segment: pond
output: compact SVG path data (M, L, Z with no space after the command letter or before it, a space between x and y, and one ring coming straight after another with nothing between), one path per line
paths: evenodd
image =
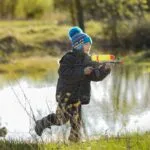
M114 66L110 75L106 77L103 81L99 82L91 82L92 91L91 100L89 105L83 105L82 109L83 127L82 132L83 138L87 138L96 137L102 135L114 135L123 133L134 132L141 132L150 131L150 125L149 127L150 119L150 74L145 71L147 67L127 66L120 65L118 66ZM13 74L14 78L12 79L3 77L5 76L0 74L0 116L1 120L0 121L2 126L6 126L8 130L7 139L13 138L18 139L32 139L36 138L33 128L34 128L34 118L39 119L42 117L47 115L52 112L55 112L57 105L55 98L56 87L58 75L57 76L57 71L53 71L49 70L49 72L40 77L32 75L32 77L27 76L24 74L18 76L16 73ZM53 126L51 130L47 129L44 131L43 138L49 140L60 140L67 137L69 133L70 128L69 123L61 127Z

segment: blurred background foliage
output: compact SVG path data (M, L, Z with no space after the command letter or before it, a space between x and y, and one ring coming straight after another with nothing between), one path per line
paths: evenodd
M49 10L51 9L53 0L43 0L45 1L39 0L8 0L0 0L0 15L1 19L31 19L38 18L42 17L43 14Z
M136 52L145 50L148 51L150 47L149 40L150 42L150 20L149 22L150 14L150 0L87 0L39 0L0 0L0 18L2 24L2 20L6 20L8 21L13 20L26 21L36 20L40 20L43 25L51 26L55 24L57 26L55 32L61 26L68 27L73 25L77 25L81 27L85 31L93 37L94 43L94 49L122 49L127 51L130 50ZM65 41L64 31L60 31L59 30L58 35L54 36L57 40L52 37L48 37L53 39L52 43L50 42L44 41L47 49L48 45L49 45L51 49L62 49L57 45L65 45L64 49L68 49L69 45ZM30 30L30 35L37 32L33 25L33 30ZM2 49L1 42L4 39L0 39L0 49ZM32 47L34 42L32 42L32 46L27 47L28 50ZM4 37L4 34L0 34L0 38ZM60 39L61 33L62 32L62 39ZM63 38L63 42L61 44L60 42ZM50 30L47 28L47 32ZM56 54L60 54L57 51ZM32 22L31 26L34 24ZM46 29L41 29L45 31ZM38 39L37 37L34 39ZM44 22L47 21L47 23Z

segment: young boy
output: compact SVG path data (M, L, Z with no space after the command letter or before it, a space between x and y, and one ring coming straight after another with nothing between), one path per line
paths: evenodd
M81 136L80 134L81 120L81 105L88 104L89 104L90 100L90 88L91 90L90 82L93 81L100 81L104 79L110 72L110 68L109 66L105 64L100 66L97 62L95 62L91 61L89 54L92 43L92 39L78 27L72 27L69 31L69 37L72 43L72 51L65 54L60 61L60 66L58 71L59 77L57 84L56 97L57 103L58 101L58 106L55 114L53 113L41 119L36 121L35 131L37 135L41 136L43 131L45 128L49 128L53 125L60 125L64 124L70 120L71 128L69 139L69 140L75 142L79 141Z

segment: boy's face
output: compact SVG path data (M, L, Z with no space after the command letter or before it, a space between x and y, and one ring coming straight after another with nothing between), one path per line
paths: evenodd
M83 49L84 53L89 54L91 47L91 45L88 41L88 43L86 43L83 45Z

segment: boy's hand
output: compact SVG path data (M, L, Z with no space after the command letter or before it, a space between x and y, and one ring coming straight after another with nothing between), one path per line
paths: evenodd
M90 75L93 70L93 67L85 67L84 70L84 74L86 75Z
M99 66L99 69L102 68L106 71L110 71L111 69L111 65L108 63L104 64L103 64Z
M105 65L105 69L108 70L112 69L111 68L111 64L107 63Z

